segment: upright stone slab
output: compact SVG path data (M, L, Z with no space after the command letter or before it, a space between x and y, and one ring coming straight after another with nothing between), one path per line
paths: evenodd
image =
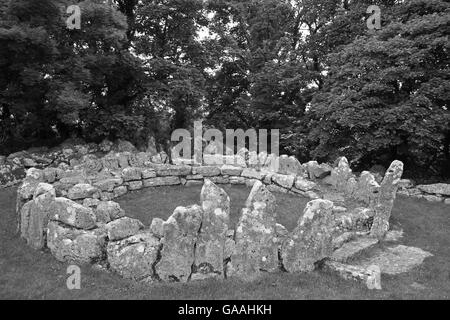
M219 275L223 276L224 272L223 268L225 245L229 222L230 206L230 198L224 190L207 179L202 189L200 198L203 212L203 216L201 228L196 245L194 274L200 274L204 277Z
M40 183L35 191L33 200L29 201L21 208L20 223L20 229L21 237L25 239L28 245L36 249L40 249L44 248L46 244L45 240L46 240L45 234L49 218L50 210L55 199L56 195L54 188L50 185L45 183Z
M234 253L231 258L232 268L228 271L229 275L238 277L247 280L251 280L260 275L262 271L271 272L278 270L278 236L276 230L276 200L272 193L270 193L261 181L256 181L246 202L246 206L242 211L242 215L237 226L235 238L236 245Z
M380 186L377 182L373 174L367 171L363 171L358 180L357 185L353 194L354 197L359 200L372 207L374 206L379 192Z
M190 277L195 258L195 246L200 228L202 219L202 210L200 206L196 205L188 207L177 207L170 218L163 223L163 237L161 241L163 247L161 253L161 258L156 267L156 272L160 279L164 281L175 281L186 282Z
M399 161L394 161L389 168L381 184L378 201L374 209L375 213L373 224L371 230L371 235L379 239L383 238L389 229L389 221L398 188L398 184L402 176L403 172L403 163Z
M308 203L304 211L303 215L300 219L296 228L283 243L281 255L285 269L290 272L306 272L313 271L315 267L315 263L331 255L333 251L332 236L334 228L333 209L333 203L327 200L317 199Z

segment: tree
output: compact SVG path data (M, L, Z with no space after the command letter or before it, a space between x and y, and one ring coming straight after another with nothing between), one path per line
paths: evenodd
M450 7L447 2L438 0L413 0L396 6L390 19L379 32L359 37L336 53L330 54L330 69L323 90L314 97L310 113L311 118L309 138L314 148L312 154L319 159L328 159L344 154L355 164L388 163L395 159L403 160L411 167L420 166L425 169L443 160L444 155L450 162L448 151L450 120L448 108L450 83L448 44L448 30L450 19Z

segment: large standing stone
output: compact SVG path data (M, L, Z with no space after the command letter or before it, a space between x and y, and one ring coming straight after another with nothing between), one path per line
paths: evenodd
M21 208L20 217L20 227L21 237L25 239L28 245L36 249L40 249L44 248L46 244L45 239L46 230L48 222L51 207L56 197L55 189L51 185L44 183L40 183L35 191L33 200L29 201Z
M334 220L332 214L333 204L331 201L318 199L308 203L304 211L303 215L300 219L297 227L283 243L281 255L283 260L283 264L286 270L290 272L306 272L313 271L315 267L315 263L331 255L333 251L332 238L334 227Z
M76 185L69 189L68 192L68 198L74 200L76 200L88 198L97 198L99 197L99 193L97 188L89 184L76 184Z
M202 219L202 210L200 206L196 205L188 207L177 207L172 215L163 225L163 230L164 236L161 241L163 245L160 261L156 264L156 271L161 280L166 281L177 281L186 282L191 274L192 268L195 258L195 246L200 228Z
M372 207L374 205L379 193L380 186L377 182L373 174L367 171L361 173L356 186L352 196L359 200Z
M58 221L70 226L80 229L84 229L88 230L94 228L96 219L95 215L91 209L83 206L69 199L65 198L56 198L53 204L52 204L50 220Z
M236 276L245 280L251 280L260 275L262 271L271 272L278 270L278 237L276 231L276 202L275 198L260 181L256 181L246 202L246 206L242 211L242 215L237 226L235 238L236 245L234 253L231 258L232 266L232 271L228 275Z
M217 186L209 180L205 180L201 193L201 204L203 211L203 216L201 228L196 245L195 256L195 262L194 273L202 274L202 276L217 275L224 275L223 269L225 245L229 222L230 206L230 199L226 192Z
M53 255L60 261L65 262L67 261L79 263L92 263L103 259L105 254L105 249L106 233L101 229L97 229L89 231L74 229L63 226L54 221L48 223L47 238L47 245Z
M107 249L108 262L112 270L125 278L139 281L154 277L153 267L157 260L160 246L159 240L147 231L135 235L120 241L114 242L109 242Z
M402 176L403 172L403 163L399 161L394 161L389 168L381 184L379 196L377 203L374 209L375 211L375 215L373 223L371 230L371 235L380 239L382 239L385 235L389 229L389 221L398 188L398 184Z

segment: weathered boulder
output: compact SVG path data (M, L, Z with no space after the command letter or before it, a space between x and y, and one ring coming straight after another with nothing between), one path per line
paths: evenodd
M162 281L175 281L186 282L191 274L193 264L195 260L195 246L202 219L202 210L200 206L196 205L188 207L177 207L172 215L163 225L163 230L164 236L161 241L163 247L161 251L161 259L156 265L156 272Z
M150 228L151 231L153 235L159 238L162 238L164 235L164 227L163 229L164 220L163 220L159 218L154 218L152 221Z
M56 259L63 262L92 263L102 260L105 256L105 252L106 234L103 229L97 229L90 231L69 228L65 226L61 225L54 221L48 223L47 236L47 246Z
M337 167L332 169L331 174L331 178L330 176L331 183L336 190L344 192L347 186L348 179L349 180L352 176L352 171L349 165L348 161L345 157L341 157L339 160L338 165Z
M110 152L114 145L115 144L107 139L104 139L99 145L100 152L101 151L106 153Z
M215 166L201 166L197 167L193 167L192 170L192 174L195 175L201 175L205 177L219 176L221 172L219 168Z
M125 213L118 203L111 201L103 201L99 202L95 210L94 211L96 217L96 221L102 223L107 223L113 220L115 220L125 216Z
M83 206L69 199L65 198L56 198L53 204L52 204L50 220L58 221L69 226L74 227L80 229L85 229L87 230L95 228L96 224L96 218L94 213L92 209Z
M150 232L146 231L135 235L120 241L113 242L109 242L107 248L107 257L110 269L127 279L131 279L139 281L143 280L152 279L155 277L153 270L155 264L157 260L160 247L159 239L153 236Z
M293 186L296 178L295 175L274 174L273 174L272 177L272 181L278 185L282 187L287 189L291 189Z
M226 192L206 178L200 197L203 214L201 229L198 235L196 244L195 257L194 273L199 273L204 276L213 274L224 275L223 269L225 245L229 222L230 206L230 199Z
M287 155L283 155L279 157L279 164L278 173L284 175L298 175L303 176L306 172L306 170L296 158L292 156L288 157Z
M100 191L111 192L117 187L121 185L123 183L123 179L119 178L104 178L106 179L97 180L97 181L93 183L93 186L100 190Z
M245 280L251 280L260 275L262 271L271 272L278 270L278 239L276 231L276 199L267 189L262 182L257 181L254 185L246 202L246 207L242 210L242 214L237 227L235 237L236 246L231 259L231 263L232 267L228 269L228 275L238 277Z
M142 179L142 172L140 168L134 167L127 167L122 170L122 177L125 182L133 181L137 181Z
M114 241L121 240L136 234L145 227L139 220L127 217L123 217L108 223L105 226L109 240Z
M68 190L68 198L72 200L76 200L88 198L97 198L99 197L99 193L97 188L89 184L81 183L82 184L77 184Z
M403 163L399 161L394 161L389 168L381 184L378 201L374 208L375 214L373 224L371 230L371 235L380 239L383 238L389 229L389 221L398 188L398 184L402 176L403 172Z
M334 228L334 220L332 214L333 204L331 201L318 199L308 203L304 211L303 215L300 219L296 228L285 241L282 246L281 255L284 268L290 272L306 272L313 271L315 267L315 263L331 255L333 251L332 239Z

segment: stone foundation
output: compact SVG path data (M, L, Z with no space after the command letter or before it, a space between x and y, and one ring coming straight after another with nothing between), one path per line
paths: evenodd
M377 183L372 174L365 172L359 176L354 175L345 158L341 158L335 168L313 162L301 165L294 157L250 153L243 149L234 156L209 155L206 165L192 165L192 161L176 160L177 165L166 164L166 155L141 152L111 152L99 157L87 153L78 161L72 161L53 167L29 168L17 192L18 231L28 244L36 249L48 248L59 261L98 264L126 278L147 282L160 281L175 281L184 282L209 278L237 277L244 280L252 280L267 272L309 272L328 259L333 259L344 245L356 238L362 243L375 244L383 240L389 228L389 219L404 165L397 161L392 164L381 184ZM140 221L126 217L126 214L114 200L128 192L150 187L203 185L199 203L188 207L178 207L166 221L155 219L147 230ZM275 198L271 192L287 193L311 199L293 231L289 232L276 221ZM220 184L246 185L252 188L235 231L229 228L230 199ZM362 278L373 278L371 272L363 272Z

